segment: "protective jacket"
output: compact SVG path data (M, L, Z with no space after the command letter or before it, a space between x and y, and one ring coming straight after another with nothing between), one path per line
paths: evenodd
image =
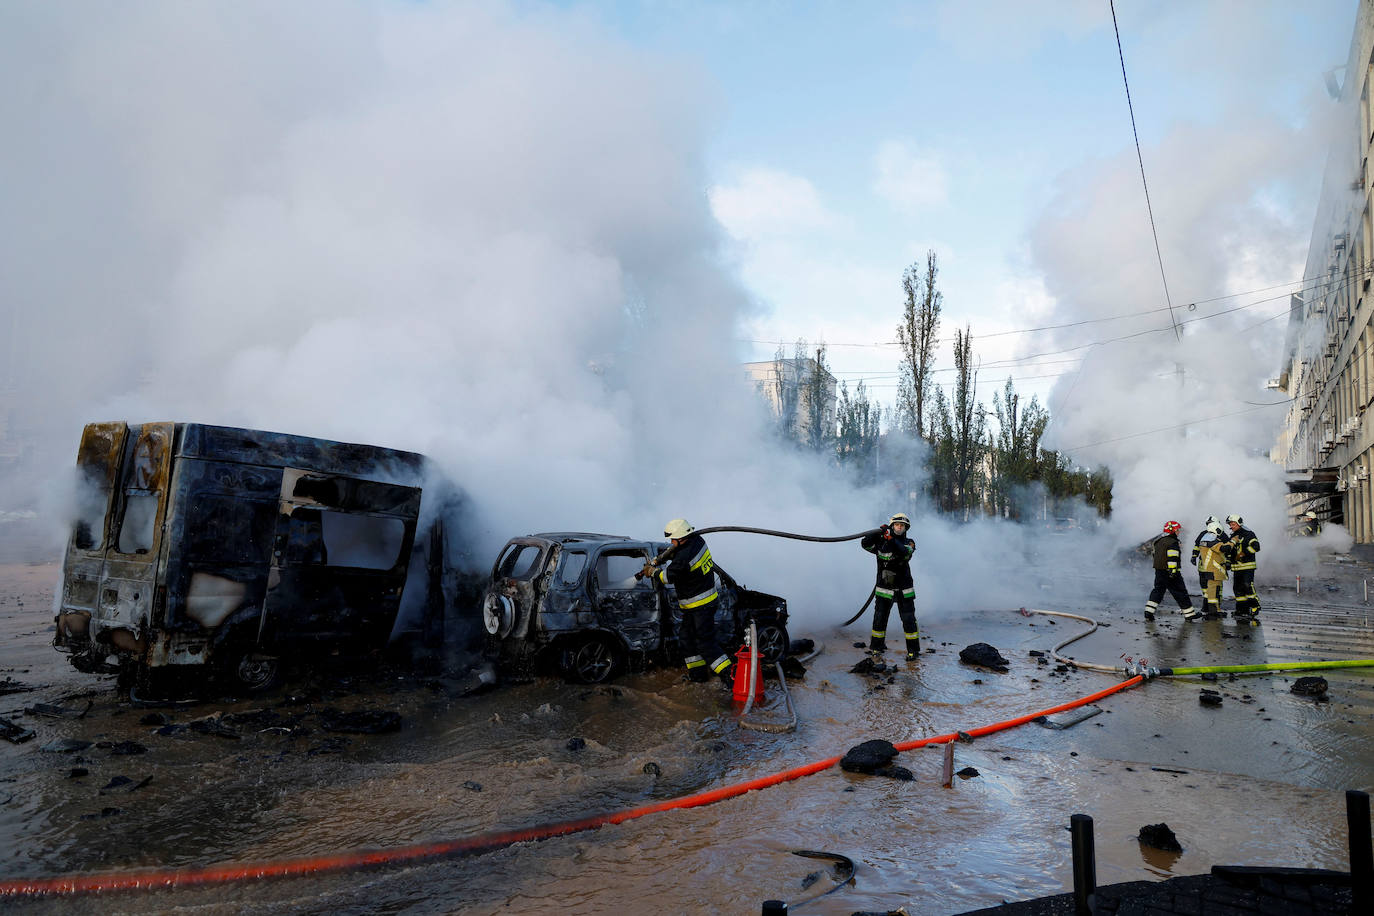
M658 572L661 583L675 586L678 605L684 611L704 606L718 597L713 571L714 565L710 551L702 537L693 532L680 542L668 566Z
M1154 541L1154 557L1153 568L1157 570L1172 572L1179 570L1180 566L1180 542L1175 534L1163 534Z
M1205 530L1197 536L1193 550L1194 560L1200 574L1210 574L1219 579L1227 578L1228 565L1222 547L1222 543L1217 536ZM1210 533L1213 539L1203 541Z
M1226 554L1229 560L1231 569L1236 572L1253 571L1257 568L1256 556L1260 549L1260 544L1254 532L1241 525L1228 536L1223 535L1224 545L1222 549Z
M861 548L877 556L877 586L887 590L912 588L914 582L910 566L910 560L915 550L915 542L906 536L892 535L888 538L880 534L870 534L861 539Z

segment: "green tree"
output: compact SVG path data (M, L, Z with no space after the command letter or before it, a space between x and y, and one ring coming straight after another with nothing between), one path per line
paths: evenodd
M849 468L855 479L862 484L875 481L877 472L876 463L880 431L881 408L869 398L864 381L860 379L851 398L846 382L840 382L837 409L838 436L836 442L836 455L840 464Z
M951 427L951 460L954 489L952 510L964 513L965 517L978 505L981 473L980 466L985 451L986 411L977 400L977 374L971 346L972 336L968 326L961 332L956 330L954 339L955 387L950 403Z
M799 398L806 427L801 434L801 442L807 449L818 452L826 451L833 446L836 438L835 416L831 409L834 402L832 393L834 381L827 364L825 343L816 345L814 359L799 357L799 369L804 367L805 373L800 384L802 390Z
M903 272L902 283L905 298L902 321L896 329L902 356L899 377L897 406L901 428L913 437L926 436L925 409L931 386L930 376L932 371L943 297L937 286L938 268L935 251L928 250L924 275L920 272L918 264L913 263Z
M1033 395L1029 404L1023 405L1009 376L1002 392L994 395L994 407L998 428L993 440L989 464L991 469L990 492L994 512L997 516L1021 519L1024 509L1023 502L1027 486L1038 477L1039 443L1050 416Z

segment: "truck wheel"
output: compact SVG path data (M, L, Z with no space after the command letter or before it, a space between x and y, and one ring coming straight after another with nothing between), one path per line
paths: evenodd
M770 664L781 661L786 654L790 646L789 636L785 625L777 623L764 623L758 625L756 630L758 643L758 647L760 658Z
M608 637L597 635L582 639L564 653L562 666L564 676L570 681L583 684L598 684L608 682L621 667L621 652Z

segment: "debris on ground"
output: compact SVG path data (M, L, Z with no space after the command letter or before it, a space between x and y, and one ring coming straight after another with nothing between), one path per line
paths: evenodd
M140 755L147 752L147 747L137 742L125 740L117 742L103 741L97 742L96 747L102 749L108 749L112 756L125 756Z
M0 718L0 737L15 744L23 743L35 737L36 733L32 730L23 727L5 718Z
M481 792L483 788L482 784L471 780L467 780L462 785L462 787L470 791L477 792Z
M1200 704L1206 706L1221 706L1223 702L1223 697L1219 692L1205 688L1200 690L1199 701Z
M99 813L85 814L81 816L81 820L95 820L117 815L122 813L122 809L115 807L103 807Z
M1143 844L1165 852L1182 852L1183 850L1174 833L1165 822L1141 827L1137 839Z
M43 703L36 703L32 706L24 709L25 714L44 716L54 718L77 719L83 718L93 706L93 701L88 700L83 708L65 707Z
M642 768L642 772L647 775L651 775L657 777L662 775L661 767L656 763L651 761L644 764Z
M378 734L399 731L402 726L402 717L393 710L368 710L344 711L332 708L325 708L320 714L321 725L327 731L360 734Z
M118 791L127 793L135 791L149 784L154 778L150 775L136 782L132 778L121 775L116 775L103 787L99 790L99 794L106 794Z
M585 739L580 737L572 737L566 743L566 747L568 751L576 752L585 749L586 745Z
M845 754L840 763L841 769L847 772L872 774L891 763L898 753L894 745L887 740L873 739L862 743L853 747Z
M92 746L93 742L83 740L67 738L61 738L50 742L40 747L40 751L52 753L66 753L84 750Z
M970 664L977 665L1006 673L1008 669L1009 662L1006 658L1002 657L997 649L989 644L980 642L970 645L959 652L960 661Z
M965 779L977 777L981 775L979 771L974 767L968 766L958 771L955 775Z
M1305 676L1297 679L1290 688L1290 693L1301 696L1306 696L1321 699L1327 698L1328 682L1320 676Z
M16 693L26 692L30 692L36 689L35 687L26 685L7 676L2 680L0 680L0 696Z

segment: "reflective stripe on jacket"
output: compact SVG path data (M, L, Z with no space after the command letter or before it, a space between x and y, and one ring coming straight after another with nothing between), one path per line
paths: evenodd
M1227 552L1233 572L1257 569L1256 556L1260 549L1260 544L1254 532L1245 527L1241 526L1227 538L1223 550Z
M668 566L659 572L660 582L675 586L679 608L685 610L700 607L718 598L714 572L714 565L709 549L701 536L694 533L681 541Z
M1153 566L1155 570L1175 571L1179 570L1180 550L1180 542L1175 534L1163 534L1154 541L1154 559Z
M895 588L905 590L912 587L914 583L910 567L910 559L914 554L915 546L914 541L905 536L892 535L889 539L879 534L871 534L862 538L860 547L877 557L877 585L888 591L887 598ZM891 581L885 581L884 573L890 574L885 578Z

